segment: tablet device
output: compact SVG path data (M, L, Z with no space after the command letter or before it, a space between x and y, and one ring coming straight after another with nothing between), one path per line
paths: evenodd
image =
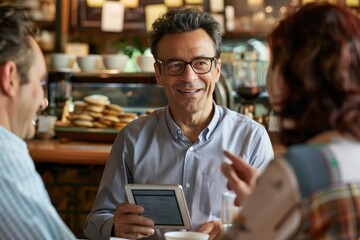
M161 184L157 185L149 184L126 184L125 187L126 192L129 203L140 205L144 207L144 211L141 215L152 219L155 223L153 228L180 229L191 229L191 222L187 206L182 187L181 185L173 185Z

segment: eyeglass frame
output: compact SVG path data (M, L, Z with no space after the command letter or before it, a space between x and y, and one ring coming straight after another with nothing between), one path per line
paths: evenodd
M205 74L209 73L212 69L213 62L217 60L218 59L215 55L214 57L199 57L195 58L190 61L185 61L178 59L172 59L165 61L163 61L159 59L155 58L155 61L160 64L164 66L164 72L170 76L179 76L184 73L185 70L187 65L190 65L191 69L197 74ZM183 70L178 74L169 74L166 70L165 65L170 61L179 61L184 63L185 64ZM194 69L192 65L193 61L199 60L200 59L206 59L210 60L210 67L208 71L203 73L199 73Z

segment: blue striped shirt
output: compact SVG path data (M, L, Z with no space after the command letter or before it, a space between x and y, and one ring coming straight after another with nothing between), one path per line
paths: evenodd
M58 215L50 200L41 178L36 171L33 161L30 156L25 142L17 136L1 126L0 127L0 220L0 235L1 239L63 239L75 239L75 237Z

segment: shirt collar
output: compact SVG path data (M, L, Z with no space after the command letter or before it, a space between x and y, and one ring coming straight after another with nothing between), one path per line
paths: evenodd
M17 145L15 146L27 147L26 142L21 138L12 132L8 129L0 125L0 130L3 135L4 133L4 139L5 137L8 141L7 140L6 144L9 144L10 141L14 141L11 143L15 143Z
M202 131L199 137L200 142L201 141L205 141L209 139L212 134L219 123L220 122L221 114L219 106L217 106L213 101L214 113L214 114L211 121L207 127ZM185 137L181 128L176 124L171 115L169 106L167 106L166 109L165 113L166 119L167 124L173 137L179 141L184 139Z

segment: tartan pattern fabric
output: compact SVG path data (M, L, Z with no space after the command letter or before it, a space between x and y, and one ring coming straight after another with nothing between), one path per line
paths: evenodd
M303 144L295 146L289 148L285 156L292 167L298 181L300 191L302 196L303 220L295 239L348 240L353 240L360 239L360 171L356 173L359 169L360 153L360 144L349 143L347 140L335 140L328 144ZM348 176L352 176L350 180Z
M330 187L314 193L303 201L303 211L304 215L303 217L304 221L301 227L299 234L296 239L322 239L326 240L329 239L334 240L332 239L346 240L359 239L360 227L360 183L358 184L348 184Z

